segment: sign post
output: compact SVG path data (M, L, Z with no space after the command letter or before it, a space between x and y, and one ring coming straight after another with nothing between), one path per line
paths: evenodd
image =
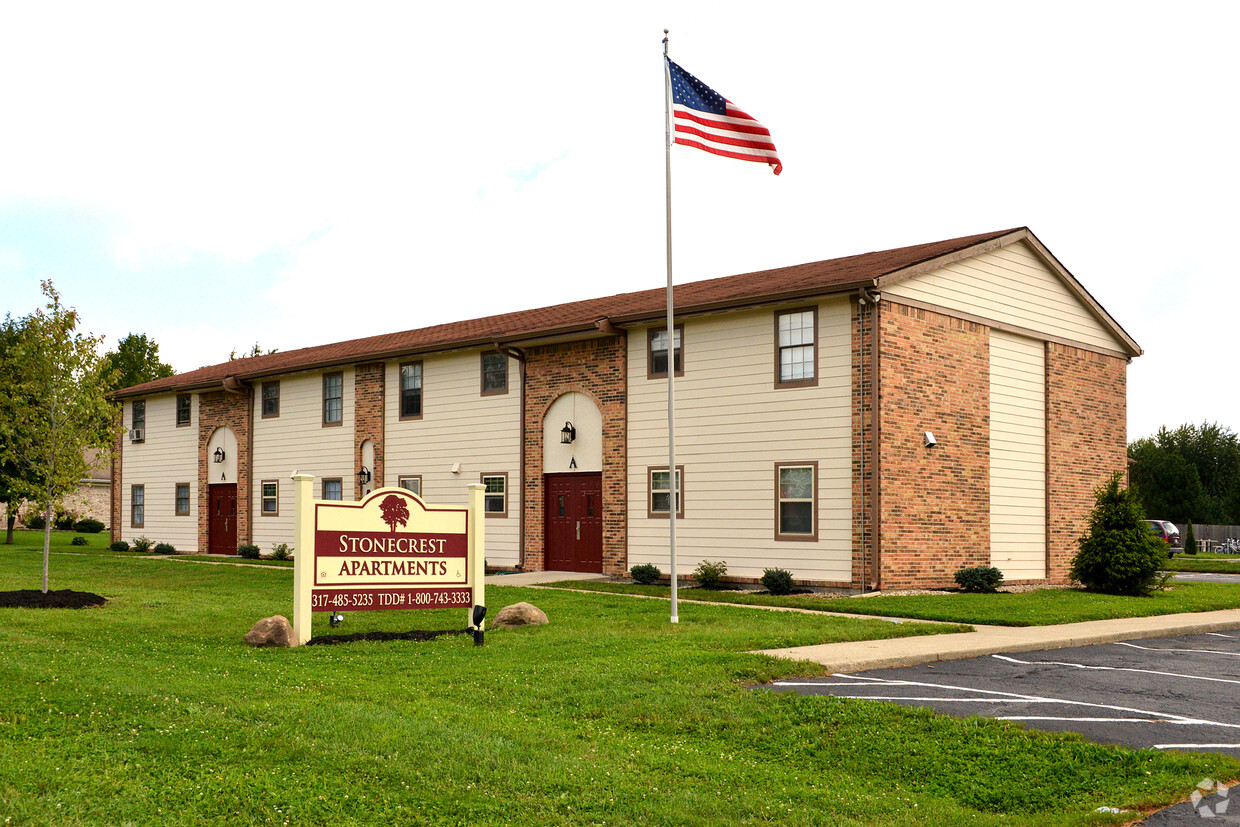
M468 507L430 506L404 488L383 488L369 494L358 503L312 500L312 475L294 475L295 503L294 639L297 646L309 642L312 612L453 608L466 608L468 630L474 634L476 644L481 644L485 609L484 578L485 574L484 485L470 484Z

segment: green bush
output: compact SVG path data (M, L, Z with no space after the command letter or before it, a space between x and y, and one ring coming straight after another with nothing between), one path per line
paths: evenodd
M662 573L660 569L652 564L640 564L631 568L630 575L635 582L639 584L647 585L655 583L662 577Z
M964 591L970 593L995 593L1004 580L1003 574L999 569L992 566L965 567L955 573L954 578L959 587Z
M130 548L129 544L122 540L111 542L108 549L114 552L128 552Z
M1189 555L1196 555L1198 552L1198 545L1194 533L1193 524L1189 521L1186 531L1186 537L1184 545L1184 552Z
M28 528L34 530L43 530L46 526L44 514L31 511L28 511L23 518L23 521Z
M141 537L135 538L132 543L132 549L137 552L149 552L155 544L154 541L142 535Z
M154 546L153 550L155 554L170 555L174 555L177 553L175 548L171 543L161 542Z
M87 538L79 535L80 536L74 536L70 542L71 546L86 546L88 543Z
M260 551L258 546L253 544L242 544L238 546L238 552L241 557L248 559L259 559L260 555Z
M777 568L773 569L765 569L760 581L771 595L786 595L791 593L794 585L792 574L787 570Z
M72 531L77 520L76 515L64 510L58 510L53 520L53 527L55 530Z
M700 587L707 589L716 589L720 587L723 577L726 573L728 567L724 561L713 562L708 560L703 560L695 570L694 577Z
M104 523L98 520L91 518L85 518L76 522L73 527L73 531L86 534L94 534L102 532L105 527Z
M276 560L286 560L290 559L290 551L288 543L279 543L277 544L273 544L273 552L272 557Z
M1095 491L1096 503L1090 515L1086 534L1078 540L1079 551L1073 559L1070 575L1091 591L1123 595L1146 595L1162 584L1159 572L1167 563L1167 544L1148 529L1144 510L1132 489L1120 487L1121 474L1115 471L1108 482Z

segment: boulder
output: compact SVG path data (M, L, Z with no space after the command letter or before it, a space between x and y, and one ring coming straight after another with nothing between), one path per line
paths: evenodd
M245 642L251 647L292 647L294 639L292 625L286 617L277 615L265 618L257 622L245 636Z
M494 629L518 627L528 625L540 625L549 623L547 615L535 606L526 602L522 602L504 607L496 616L490 627Z

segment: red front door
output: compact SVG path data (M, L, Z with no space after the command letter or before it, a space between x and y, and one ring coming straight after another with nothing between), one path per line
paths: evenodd
M233 484L216 484L209 486L209 536L208 549L210 554L237 554L237 486Z
M545 475L545 569L602 573L602 518L601 473Z

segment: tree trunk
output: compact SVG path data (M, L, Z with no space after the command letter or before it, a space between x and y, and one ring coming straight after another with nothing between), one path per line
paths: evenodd
M50 556L50 534L52 527L52 513L49 496L49 502L45 509L45 517L43 561L42 591L44 595L48 592L48 579Z

